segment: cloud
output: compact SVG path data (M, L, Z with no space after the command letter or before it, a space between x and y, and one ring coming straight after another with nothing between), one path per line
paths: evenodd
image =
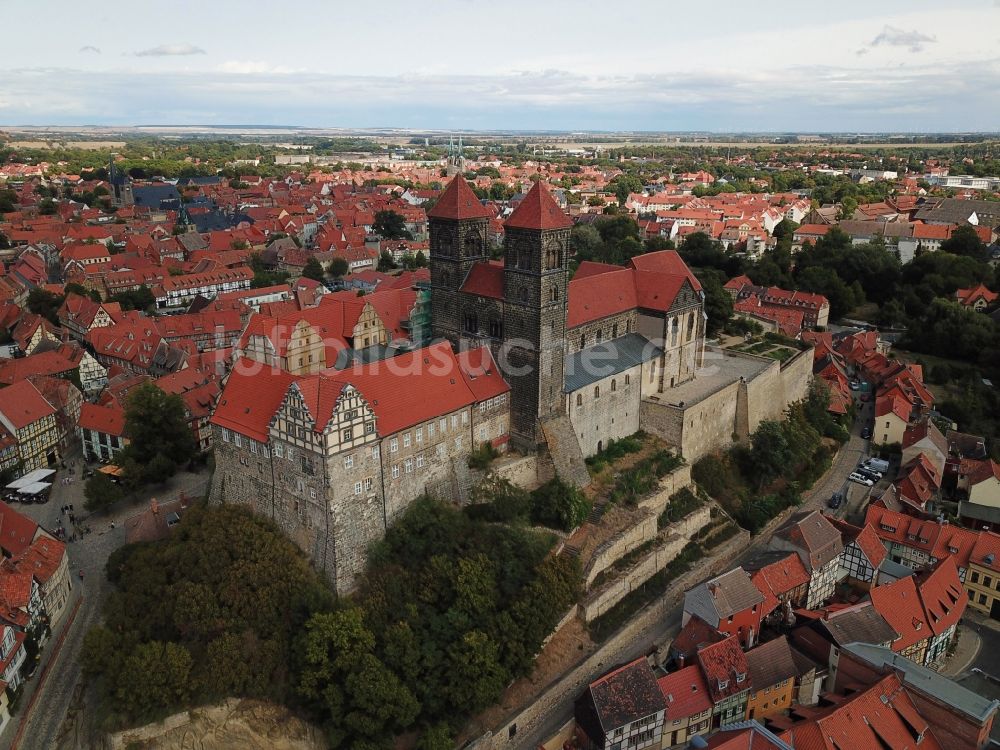
M937 41L935 37L924 34L915 30L907 31L893 26L885 25L882 30L870 43L871 48L884 45L895 47L905 47L914 53L922 51L926 45Z
M101 50L95 46L91 45L85 45L79 49L79 53L88 53L101 54Z
M134 56L145 57L178 56L185 56L201 54L206 54L205 50L192 44L167 44L135 52Z
M224 73L244 75L258 74L273 74L278 75L302 72L302 69L298 69L285 66L273 66L268 63L261 61L245 61L231 60L225 62L218 66L218 70Z

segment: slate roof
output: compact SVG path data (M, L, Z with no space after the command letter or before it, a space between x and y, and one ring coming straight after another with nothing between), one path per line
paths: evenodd
M173 185L167 184L155 184L153 185L133 186L132 193L135 205L159 210L164 209L179 209L181 196Z
M710 625L718 622L732 615L758 607L764 603L765 597L752 582L749 576L742 567L737 567L687 591L685 595L684 611L699 616Z
M800 671L793 657L793 651L786 636L783 635L756 647L747 652L746 656L751 682L757 691L779 684L799 675Z
M564 392L571 393L603 379L623 372L662 355L662 350L639 333L630 333L623 336L600 343L566 356L564 368Z
M838 645L859 641L878 644L893 642L899 634L879 613L869 602L830 613L826 618L819 621L820 625Z
M803 511L793 515L776 531L774 535L785 540L800 550L802 561L806 568L811 571L821 568L839 555L843 548L840 532L818 511Z

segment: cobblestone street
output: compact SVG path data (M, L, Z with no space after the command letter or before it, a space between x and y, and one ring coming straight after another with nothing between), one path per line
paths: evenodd
M14 505L17 510L32 518L51 533L62 525L69 539L74 534L83 534L67 544L73 590L65 613L45 645L34 677L26 683L15 713L0 737L0 747L27 750L48 750L57 746L60 729L70 707L75 688L80 677L79 656L84 636L88 629L99 621L102 602L109 588L104 573L105 564L110 554L125 541L124 520L144 509L150 497L166 500L176 498L182 491L191 496L200 496L207 486L208 472L178 473L167 484L141 496L146 500L120 504L113 514L88 514L83 508L84 499L81 461L78 456L67 460L67 469L57 472L48 502L42 505ZM73 525L60 508L73 504L77 524ZM72 613L77 606L76 617L70 622ZM65 478L73 479L72 483L62 484Z

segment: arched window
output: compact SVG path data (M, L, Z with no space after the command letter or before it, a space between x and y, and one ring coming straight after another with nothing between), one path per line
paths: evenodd
M484 254L482 250L484 244L481 236L474 232L467 235L465 242L465 256L469 258L478 257Z
M679 322L676 317L672 319L671 326L671 346L675 346L678 340L679 326Z
M626 386L630 385L630 378L629 374L626 374L625 377L625 381L624 381Z
M599 328L596 333L596 343L600 344L603 340L603 331Z
M599 386L595 386L594 389L594 398L599 400L600 396L600 390Z
M526 288L521 288L519 291L519 297L521 302L527 302L528 298L528 293Z
M695 317L693 313L688 315L687 334L687 340L689 343L692 339L694 330Z
M473 333L478 333L478 322L476 313L473 311L467 311L464 318L466 332Z
M550 301L555 302L559 301L559 290L557 285L553 284L550 290Z
M578 393L576 396L576 406L581 407L583 406L582 394Z
M497 317L491 317L489 321L489 333L491 337L499 339L502 338L502 323Z
M440 255L445 256L450 256L453 254L452 241L452 237L450 233L443 233L440 237L438 244L438 250Z
M617 389L616 384L616 380L612 378L611 385L611 392L616 392Z
M612 329L612 338L617 338L618 336L618 327L617 323L614 323Z

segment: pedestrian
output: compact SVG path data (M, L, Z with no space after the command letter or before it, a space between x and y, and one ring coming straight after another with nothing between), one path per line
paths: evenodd
M110 526L111 530L114 530L115 528L115 523L112 519Z

